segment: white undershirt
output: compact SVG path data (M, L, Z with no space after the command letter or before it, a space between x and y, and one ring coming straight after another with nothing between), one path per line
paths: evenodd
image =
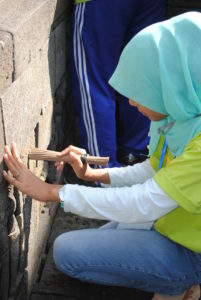
M154 221L177 207L177 203L162 190L153 178L155 172L150 164L149 159L145 161L131 166L120 168L114 168L108 169L111 184L101 188L95 187L95 188L77 185L67 184L62 187L59 192L60 199L64 202L64 211L73 213L84 217L91 218L114 221L120 222L118 228L133 228L148 229L152 226Z

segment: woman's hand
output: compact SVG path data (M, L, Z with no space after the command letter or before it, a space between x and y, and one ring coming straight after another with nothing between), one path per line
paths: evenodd
M59 189L61 186L52 185L47 183L43 181L37 177L30 171L27 168L23 163L18 154L16 146L13 142L11 146L11 152L8 146L5 147L4 160L8 168L9 172L3 171L3 176L9 183L13 185L22 192L28 195L32 198L36 199L40 201L60 201L58 194Z
M68 147L61 152L60 153L61 158L66 156L67 155L68 157L70 152L74 152L76 154L82 156L80 155L86 154L86 150L84 149L73 146L70 146ZM61 161L59 161L55 163L56 168L58 171L62 171L62 170L64 166L65 162Z
M61 157L64 156L68 155L70 160L69 163L72 167L74 171L78 178L85 180L89 180L87 181L93 180L92 176L93 170L87 163L83 164L80 158L83 154L86 154L86 150L71 145L62 151L60 154ZM65 162L56 162L55 165L58 171L60 171L63 169L64 163Z

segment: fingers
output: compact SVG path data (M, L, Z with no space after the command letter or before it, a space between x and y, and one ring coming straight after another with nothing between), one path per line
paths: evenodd
M18 172L19 172L18 168L13 162L11 158L8 154L4 154L4 160L9 170L12 174L13 176L17 176Z
M85 154L86 152L86 150L75 146L70 145L70 146L63 150L61 153L62 157L64 155L69 155L70 152L73 152L79 155Z
M3 171L3 175L5 179L8 183L13 185L18 188L18 182L14 177L9 175L4 169Z
M81 169L82 169L84 165L83 164L81 160L79 155L75 154L74 152L70 152L69 154L70 162L71 166Z
M16 147L16 143L15 145L14 141L11 145L11 151L14 157L17 161L21 163L23 161L21 160Z
M69 146L61 152L60 152L59 156L61 157L68 156L70 159L71 160L67 162L71 165L73 165L75 162L75 160L78 161L78 159L80 160L80 156L86 153L86 150L75 146L69 145L71 146ZM63 162L60 161L55 163L55 168L56 166L57 171L62 171L62 170L64 166L64 162ZM83 163L79 162L79 164L77 163L77 166L81 167ZM72 155L71 157L72 152L73 153L78 156L76 156L76 157Z
M57 162L56 161L55 166L57 170L58 171L62 171L62 170L64 166L64 162Z
M3 156L4 158L4 160L9 170L12 174L14 177L18 176L19 172L21 169L21 161L17 152L16 147L13 143L12 145L12 152L11 154L10 150L8 146L5 146L5 152Z

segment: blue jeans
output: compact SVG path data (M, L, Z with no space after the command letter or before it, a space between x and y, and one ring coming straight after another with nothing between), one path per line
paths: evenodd
M57 267L67 275L84 281L107 285L121 286L139 289L149 292L157 292L166 295L177 295L182 294L190 285L201 283L201 255L193 252L173 242L161 235L156 230L116 229L116 223L112 222L98 229L86 229L68 232L61 235L57 238L54 244L54 259Z

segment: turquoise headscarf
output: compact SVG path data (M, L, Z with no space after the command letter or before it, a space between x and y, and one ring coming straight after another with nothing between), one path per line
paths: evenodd
M201 115L201 14L197 12L188 12L165 21L149 26L137 34L127 45L124 49L117 67L109 82L119 93L152 110L167 115L163 121L151 122L150 133L151 138L149 151L151 156L156 148L162 131L166 135L168 147L174 156L178 156L183 152L185 147L193 137L201 131Z

